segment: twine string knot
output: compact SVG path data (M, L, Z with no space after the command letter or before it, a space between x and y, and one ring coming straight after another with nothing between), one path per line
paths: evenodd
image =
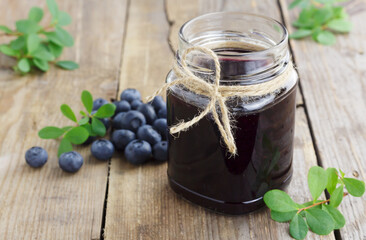
M287 64L287 66L283 73L277 76L270 81L254 85L238 86L220 86L221 68L218 56L209 48L199 46L195 46L187 49L182 55L181 65L180 67L176 62L173 68L177 79L171 82L167 83L155 92L152 96L148 97L148 102L156 96L160 94L175 85L182 85L190 91L197 94L206 96L209 100L209 102L204 110L187 122L182 121L170 127L170 134L175 134L183 131L187 131L189 128L197 123L208 114L211 113L229 153L232 155L237 155L237 149L233 135L232 128L232 121L230 118L230 113L226 104L226 100L230 97L259 96L273 92L279 89L287 80L293 69L291 62ZM187 55L193 51L199 51L204 53L211 57L215 64L215 80L211 83L193 74L189 67L187 65ZM218 112L219 108L220 114Z

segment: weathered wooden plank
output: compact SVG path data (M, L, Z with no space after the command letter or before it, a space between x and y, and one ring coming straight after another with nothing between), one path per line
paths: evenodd
M322 164L326 167L332 166L343 169L348 176L357 176L361 179L366 180L366 130L365 118L366 114L366 83L365 79L366 67L366 59L364 53L366 46L365 38L366 32L364 21L366 17L366 5L364 1L351 1L346 4L346 8L350 14L354 26L352 32L348 35L338 35L336 44L331 47L321 46L309 40L295 41L291 42L300 75L305 101ZM340 209L345 214L347 224L341 231L342 239L366 239L366 221L364 217L366 213L366 198L359 199L353 198L346 198ZM287 25L297 17L297 11L288 12L286 5L292 1L280 0Z
M73 22L68 28L75 37L75 47L66 50L61 59L71 59L80 63L81 69L74 71L52 69L46 74L37 73L22 77L13 73L9 66L15 62L1 54L0 61L0 125L0 235L2 239L99 239L103 215L103 209L108 172L107 163L98 161L90 157L89 147L76 149L84 156L84 166L77 174L67 174L58 167L57 150L58 144L54 141L44 141L39 139L37 135L38 130L47 125L65 126L71 122L60 115L59 107L63 102L74 106L74 110L81 109L80 94L83 89L88 89L96 96L109 98L115 97L118 82L122 41L126 8L126 0L91 1L58 1L60 9L67 11L73 18ZM36 5L45 8L45 1L0 1L0 9L4 10L0 16L0 24L13 25L16 20L27 17L27 10ZM25 163L24 156L26 149L38 144L48 150L49 162L41 169L32 169ZM0 38L3 43L7 40Z
M276 223L270 219L269 211L264 209L248 215L235 217L219 215L187 202L180 198L169 188L166 173L166 164L149 164L141 166L134 166L125 161L122 156L112 159L110 172L105 235L105 239L290 239L288 232L288 225ZM163 1L155 1L151 3L147 1L138 0L131 2L121 73L120 91L127 87L134 87L140 89L145 97L150 94L164 82L166 74L170 68L173 57L173 53L168 45L168 36L174 46L172 39L176 38L176 33L169 34L169 23L173 29L180 25L185 21L193 17L209 11L232 10L262 13L280 19L278 7L276 1L198 1L168 1L165 7ZM294 177L289 189L290 194L300 201L308 199L300 199L307 192L306 181L306 170L317 163L304 111L300 106L297 113L294 165ZM310 232L308 239L321 239ZM168 22L164 15L164 6L168 13ZM322 239L333 239L333 235L322 237ZM145 37L147 33L151 38Z

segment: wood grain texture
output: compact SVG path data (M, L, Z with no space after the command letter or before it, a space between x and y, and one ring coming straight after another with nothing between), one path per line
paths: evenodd
M65 50L62 59L70 59L80 63L81 68L76 71L66 71L53 68L46 74L37 73L22 77L13 73L10 67L15 61L1 54L0 61L0 125L0 235L2 239L99 239L103 215L103 208L108 172L108 163L91 158L89 148L78 148L85 161L81 170L75 174L67 174L58 167L57 151L58 143L52 140L40 140L36 134L41 128L48 125L63 126L72 123L61 115L59 107L62 103L68 103L76 110L81 110L80 97L82 89L88 89L96 96L108 98L115 97L117 86L126 7L126 1L120 0L97 1L99 0L79 1L66 0L68 1L58 1L60 9L67 11L73 18L72 24L67 27L75 38L75 47ZM0 24L13 26L16 20L27 17L27 12L34 4L45 9L45 1L23 1L0 1L0 9L4 10L0 16ZM44 147L50 153L48 162L42 169L32 169L25 163L24 156L26 149L36 145ZM2 43L7 41L1 38Z
M166 174L166 164L149 164L141 166L134 166L130 164L121 156L117 156L111 161L105 232L105 239L109 240L116 239L290 239L288 232L288 224L276 223L270 219L269 211L264 209L246 216L227 216L216 214L192 204L177 196L169 187ZM123 61L121 69L120 91L127 87L135 87L141 90L144 96L149 95L164 82L166 73L170 70L173 53L168 43L168 38L173 46L175 24L179 25L188 19L208 11L231 10L240 10L248 12L259 12L280 19L278 7L276 1L197 1L167 1L165 6L163 1L147 1L137 0L131 2L129 13L124 51L122 55ZM297 113L294 161L294 178L288 190L297 201L305 201L309 199L298 199L308 191L306 185L306 172L311 166L316 165L316 158L303 108L299 107ZM309 232L308 239L334 239L333 235L319 237ZM164 9L167 16L167 20L164 14Z
M337 35L337 43L331 47L320 46L309 39L298 41L291 41L300 77L307 110L311 123L321 163L326 167L332 167L341 168L349 176L358 176L362 181L366 179L366 83L366 59L365 54L366 44L365 40L366 32L364 21L366 17L366 2L354 0L346 3L346 10L350 13L353 26L351 34ZM366 199L362 198L345 198L340 208L346 218L346 225L341 231L342 239L366 239ZM297 11L287 12L287 5L292 1L288 0L280 0L288 27L297 16Z

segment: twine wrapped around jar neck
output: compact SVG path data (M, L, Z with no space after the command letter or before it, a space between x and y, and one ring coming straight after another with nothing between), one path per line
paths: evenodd
M261 96L272 93L284 86L288 80L293 70L293 66L291 60L287 65L284 71L273 79L269 81L253 85L241 86L228 86L220 85L221 68L218 57L210 48L199 46L195 46L187 49L182 55L181 66L176 62L173 69L177 77L177 79L169 83L167 83L155 92L152 96L148 97L148 100L152 100L156 96L164 92L173 85L181 85L193 93L205 96L209 98L209 102L204 110L190 120L186 122L183 121L175 125L170 127L170 134L174 134L183 131L187 131L189 128L197 123L204 117L211 112L214 120L220 132L222 138L230 154L235 156L237 153L237 149L233 135L232 128L233 128L231 116L225 101L230 97ZM215 80L211 83L193 74L187 65L187 55L193 51L200 51L210 56L214 60L215 66ZM218 112L216 106L220 109L220 115Z

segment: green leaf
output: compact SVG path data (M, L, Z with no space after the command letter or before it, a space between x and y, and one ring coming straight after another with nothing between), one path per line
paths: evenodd
M290 233L293 238L298 239L304 239L306 236L308 231L308 227L303 217L298 214L295 214L290 223Z
M343 179L345 175L345 173L340 169L338 169L341 175L342 180Z
M42 128L38 133L38 136L43 139L54 139L58 138L64 134L64 130L57 127L51 126L50 126Z
M72 148L72 144L71 143L68 139L64 138L63 138L60 143L58 150L58 157L60 157L60 155L66 152L69 152L73 150Z
M49 42L48 46L50 51L54 57L54 58L58 58L61 54L63 50L63 47L56 44L52 42Z
M326 211L329 213L333 220L335 225L334 228L334 229L338 229L342 228L345 224L345 219L342 213L337 209L336 208L329 205L323 205Z
M94 117L101 118L108 118L113 116L115 112L116 108L116 105L109 103L100 107L94 115Z
M83 116L87 117L88 116L84 111L80 111L80 114Z
M314 17L315 25L321 25L325 23L330 20L333 16L334 11L330 8L326 7L325 8L321 8L316 10L314 13Z
M7 45L0 45L0 52L1 52L6 55L11 56L15 56L15 57L19 55L19 51L13 49Z
M306 37L311 35L312 34L312 30L306 29L300 29L296 31L290 35L290 38L294 39L298 39Z
M327 181L327 185L326 187L329 194L332 194L335 189L336 189L338 177L337 172L338 171L334 168L327 168L326 171L328 180Z
M74 113L70 107L66 104L62 104L60 108L62 113L63 113L64 116L77 123L77 119Z
M268 191L264 196L264 201L268 208L275 211L280 212L290 212L296 210L298 210L297 204L283 191L275 189L275 190Z
M39 48L31 55L35 58L47 61L53 61L54 59L54 58L53 54L46 49L47 48L41 47Z
M73 37L65 30L60 27L56 27L56 28L55 32L58 38L64 47L65 46L69 47L73 46L74 42Z
M7 27L3 25L0 25L0 31L10 34L11 32L12 34L12 30Z
M57 32L45 32L41 33L44 34L50 42L54 43L55 44L62 47L63 46L64 46L60 38L59 37L56 33Z
M332 45L336 42L336 38L335 38L334 34L328 31L320 31L315 37L316 41L324 45Z
M71 129L72 128L74 127L71 126L65 126L67 127L63 127L62 130L65 132Z
M343 186L339 186L339 187L335 189L331 195L330 200L330 206L334 207L338 207L342 201L343 199Z
M302 205L300 208L303 208L313 205L314 203L313 201L308 201L310 202L307 202L303 204ZM311 208L321 209L321 206L323 205L316 205ZM301 211L300 214L303 216L305 216L305 211ZM315 203L323 202L322 201L322 200L317 200Z
M79 65L76 63L72 61L59 61L55 63L57 64L56 65L64 69L69 70L73 70L79 68Z
M20 21L16 21L16 27L17 31L18 31L25 34L37 33L41 28L35 21L31 20L18 20Z
M40 47L41 40L40 39L37 34L33 33L27 36L27 49L29 54L31 54Z
M335 20L331 20L327 25L327 27L333 30L338 32L345 33L350 32L352 28L352 23L350 21L342 19L333 19Z
M299 206L301 208L303 208L313 205L314 203L313 201L308 201L310 202L306 202ZM316 205L311 208L321 209L322 207L322 205ZM301 216L305 217L305 211L301 211L300 214ZM323 201L321 200L317 200L315 203L321 202Z
M72 36L66 31L59 27L56 27L56 31L52 32L45 32L41 33L44 34L47 38L50 41L57 45L62 46L69 46L67 47L73 46L74 42Z
M312 231L317 234L322 235L326 235L333 231L335 224L330 214L323 210L319 209L309 208L311 209L306 210L305 214L307 223Z
M30 64L28 59L24 58L23 58L18 62L17 66L21 72L26 73L30 71Z
M49 70L49 68L48 61L37 58L34 58L33 61L34 65L41 70L45 72Z
M310 24L305 23L298 21L300 20L296 20L292 22L292 26L296 27L297 28L302 28L306 29L310 27L309 26Z
M96 136L96 134L92 129L92 128L91 124L87 123L87 124L80 126L86 129L89 133L89 136Z
M43 16L43 10L41 8L37 7L32 7L30 11L29 10L28 19L31 20L32 20L36 22L40 22L42 20Z
M290 9L292 9L300 4L303 0L294 0L294 1L290 3L289 8Z
M350 178L343 178L343 181L347 190L349 193L351 195L355 197L360 197L364 194L365 190L365 183L362 181L356 179Z
M67 133L66 133L64 137L70 141L71 143L76 144L81 144L85 142L89 136L89 132L84 128L80 126L70 129Z
M106 132L106 129L104 125L100 120L96 118L92 118L92 131L96 134L102 137L105 136Z
M71 16L67 13L63 11L59 11L59 15L58 24L60 26L64 26L69 25L72 21Z
M93 97L91 93L89 91L85 90L84 90L81 95L81 99L84 106L89 114L92 112L93 104Z
M287 222L291 220L296 214L297 211L285 212L279 212L271 210L271 217L274 221L281 222Z
M316 201L325 189L327 185L327 176L326 171L322 168L318 166L315 166L311 167L308 173L308 185L314 202Z
M59 12L58 7L58 6L55 0L46 0L48 8L50 12L54 19L58 19Z
M313 16L316 9L312 8L306 8L308 9L304 9L301 11L298 19L292 23L293 26L301 28L312 28L314 24Z
M337 7L333 7L333 14L335 19L347 19L348 17L348 15L342 6L335 6Z
M80 125L83 125L89 122L89 117L84 117L82 118L78 121L79 126Z
M26 45L26 38L23 36L19 36L18 38L10 42L10 47L15 50L19 50L25 47Z

